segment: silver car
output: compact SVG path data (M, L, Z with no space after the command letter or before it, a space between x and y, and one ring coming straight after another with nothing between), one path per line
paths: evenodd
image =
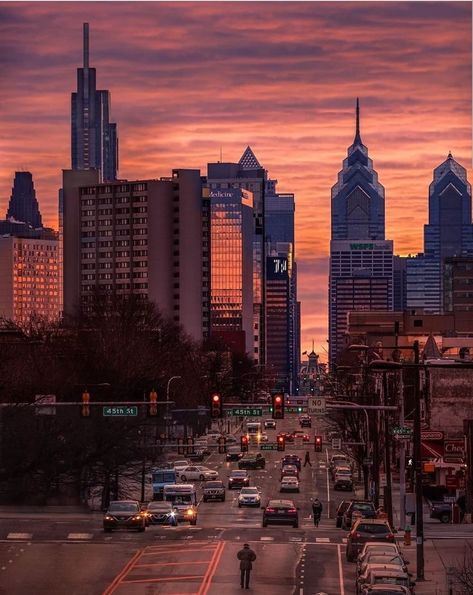
M180 471L179 477L182 482L191 481L196 481L217 480L219 476L218 475L217 471L215 471L203 466L189 466Z

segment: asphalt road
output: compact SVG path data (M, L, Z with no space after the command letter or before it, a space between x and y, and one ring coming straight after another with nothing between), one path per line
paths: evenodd
M301 493L284 495L299 507L299 529L286 526L261 527L262 510L237 507L237 491L227 491L226 502L200 502L197 527L182 524L178 527L149 527L144 534L120 532L109 534L102 532L102 514L20 514L3 510L0 514L0 594L17 595L144 595L172 594L225 595L240 592L237 552L247 541L258 555L251 578L251 591L276 595L314 595L320 591L332 595L353 595L355 565L347 563L345 557L346 532L336 528L332 514L342 499L354 496L348 493L333 492L327 471L327 457L331 452L315 453L313 449L314 426L310 431L311 443L298 449L287 443L285 453L266 451L267 469L250 471L251 484L261 488L263 503L268 498L279 497L279 472L282 455L296 451L302 459L306 449L311 453L312 465L301 470ZM454 539L436 542L439 549L448 545L449 551L444 556L447 561L457 559L464 544L455 528L429 525L436 534L443 531ZM220 476L224 481L237 463L225 463L224 455L212 454L204 464L219 471ZM318 528L313 526L310 498L317 495L324 504L323 518ZM291 415L278 422L278 430L298 429L297 417ZM278 431L268 430L269 440L274 441ZM321 423L317 420L317 434L323 433Z

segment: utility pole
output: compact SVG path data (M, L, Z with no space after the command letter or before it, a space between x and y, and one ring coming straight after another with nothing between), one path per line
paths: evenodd
M386 485L384 489L384 505L387 513L390 526L393 527L392 487L390 448L391 438L390 434L389 421L390 418L389 411L385 410L384 413L384 423L385 445L385 463ZM382 380L383 384L383 405L390 405L390 400L388 394L388 385L386 372L383 372Z
M414 342L414 359L415 369L414 392L415 405L414 416L414 450L415 472L416 506L416 551L417 573L417 580L424 581L424 537L423 514L423 497L422 474L421 445L421 422L420 385L420 368L419 343L416 339Z

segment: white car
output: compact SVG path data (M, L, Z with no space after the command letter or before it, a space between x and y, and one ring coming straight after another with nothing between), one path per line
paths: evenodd
M291 491L300 492L299 484L299 480L295 477L289 476L287 476L282 478L280 486L280 492Z
M247 506L260 506L261 501L260 490L256 487L242 487L240 493L238 497L238 507Z
M264 432L262 432L260 436L260 442L268 442L268 435Z
M173 462L173 466L178 476L180 472L191 464L188 460L177 460Z
M267 429L276 429L276 421L272 419L267 419L265 420L264 421L264 428Z
M219 478L217 471L212 470L206 467L200 466L194 466L190 465L185 468L179 473L179 477L182 482L198 480L202 481L211 480L215 480Z

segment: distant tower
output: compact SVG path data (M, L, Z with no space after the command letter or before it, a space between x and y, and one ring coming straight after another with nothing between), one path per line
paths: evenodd
M10 200L6 218L11 218L26 223L34 228L42 228L42 220L35 192L32 175L30 172L15 172L15 176Z
M77 92L71 94L71 157L73 170L80 170L97 169L100 173L100 181L112 181L116 179L118 167L118 148L117 125L109 121L111 100L109 90L96 90L96 69L89 67L89 23L83 23L83 67L77 69Z

